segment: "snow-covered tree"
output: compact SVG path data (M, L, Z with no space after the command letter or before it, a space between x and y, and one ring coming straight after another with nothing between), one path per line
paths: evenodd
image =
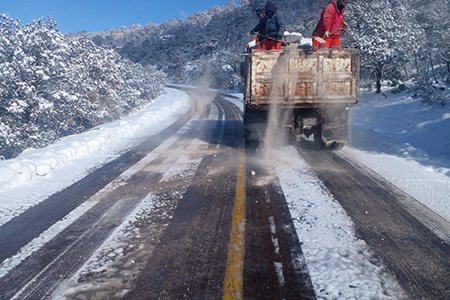
M165 75L149 67L145 68L119 56L115 51L97 46L91 41L81 38L68 38L59 32L57 24L52 18L41 18L23 26L20 21L1 15L0 20L0 140L1 156L11 157L28 147L42 147L62 136L87 129L98 124L125 116L129 111L161 93Z
M372 81L379 88L383 79L393 81L415 78L419 80L416 73L441 74L446 67L446 47L448 39L448 22L449 9L448 0L374 0L351 1L346 9L345 17L350 26L342 34L341 38L343 46L360 45L362 52L362 79ZM90 33L89 37L99 44L108 45L118 50L120 54L144 65L151 64L168 73L170 80L176 80L183 68L192 62L201 60L208 55L212 57L212 52L227 51L234 53L242 52L250 38L249 31L258 21L255 10L264 6L267 1L250 0L238 2L240 5L215 6L208 10L194 13L185 20L169 20L160 24L149 23L137 30L131 28L99 33ZM310 37L314 28L319 20L321 11L332 0L274 0L278 8L284 13L289 31L298 31L305 37ZM430 60L418 59L416 64L416 60L426 49L432 49L431 53L434 72L430 71ZM209 44L212 39L218 40L213 51Z
M423 34L423 30L415 24L414 17L411 9L406 7L399 1L380 0L374 1L363 0L356 2L352 2L349 8L352 14L353 18L349 20L350 26L348 30L353 39L353 43L359 46L362 52L361 59L361 67L366 76L371 76L375 79L377 92L381 92L381 82L383 78L393 80L408 76L409 65L411 56L414 50L419 48Z

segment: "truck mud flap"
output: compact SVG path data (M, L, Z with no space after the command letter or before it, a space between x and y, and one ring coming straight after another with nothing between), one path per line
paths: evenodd
M324 124L322 127L322 140L326 147L337 148L339 149L347 143L348 133L348 126L345 124Z
M244 134L246 145L253 145L257 146L263 139L266 133L267 121L267 111L257 110L246 110L244 116Z

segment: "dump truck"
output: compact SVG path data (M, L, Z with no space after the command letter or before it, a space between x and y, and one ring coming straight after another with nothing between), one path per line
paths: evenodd
M263 141L268 133L268 128L272 120L276 118L278 127L274 131L286 131L299 142L304 137L311 139L316 148L340 149L348 142L348 121L349 109L359 102L359 49L345 49L341 50L323 49L313 52L310 47L296 43L292 43L279 50L260 50L250 49L245 55L245 62L244 72L245 88L244 97L246 105L244 114L245 142Z

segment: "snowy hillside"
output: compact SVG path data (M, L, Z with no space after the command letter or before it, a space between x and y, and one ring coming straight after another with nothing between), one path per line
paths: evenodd
M0 161L0 225L5 223L13 217L42 201L50 195L73 183L126 150L137 145L143 137L157 133L166 126L170 125L178 114L189 109L189 104L186 96L170 89L166 95L161 96L141 110L126 118L98 126L85 132L65 137L53 144L41 149L29 148L14 159Z
M159 95L163 84L167 81L184 84L193 84L206 77L210 79L208 83L212 88L238 91L242 86L240 75L243 50L250 39L250 31L258 20L254 11L263 4L256 1L239 1L239 6L230 1L225 7L215 6L206 11L196 13L185 19L169 20L160 24L133 25L119 29L113 28L107 31L65 35L59 32L57 24L50 16L25 25L2 14L0 18L0 131L0 158L12 158L28 147L40 148L60 138L124 116ZM361 50L361 85L379 90L384 83L401 88L404 82L411 82L417 95L432 105L445 105L450 101L445 89L450 80L449 13L448 3L443 0L428 2L413 0L382 0L374 2L351 2L345 12L349 28L342 33L343 46L358 46ZM329 1L290 1L274 2L285 15L288 31L298 32L309 38L322 9Z
M361 76L364 84L379 87L388 82L393 83L406 82L413 78L415 83L426 85L449 80L450 49L449 44L449 20L450 8L446 0L430 1L406 0L379 0L377 1L350 1L345 13L345 18L350 27L342 33L342 42L344 47L357 46L361 49ZM99 45L104 45L117 50L121 55L139 63L155 65L168 74L169 80L190 83L191 77L181 75L193 70L192 75L204 74L209 69L214 88L228 89L228 85L219 85L221 77L230 77L220 72L223 63L231 66L237 70L237 64L242 60L239 55L250 40L250 31L257 23L256 9L263 7L265 2L250 0L252 1L239 1L240 5L215 6L208 10L191 15L186 20L174 19L158 24L149 23L144 25L137 24L121 29L113 28L107 31L84 33L85 36ZM288 0L274 2L285 17L288 31L301 33L305 37L310 37L324 7L330 0ZM224 63L223 55L228 57Z
M68 38L58 31L58 26L52 18L41 18L30 24L25 25L4 15L0 15L0 158L12 158L28 147L41 148L61 137L88 129L102 123L108 122L127 115L131 111L161 94L165 79L165 75L149 66L144 67L122 58L114 51L99 47L84 38Z
M361 103L351 110L350 119L351 128L350 139L350 147L345 147L344 151L372 169L392 183L420 201L428 207L446 219L450 222L450 204L447 199L450 192L450 106L431 106L423 103L422 99L413 99L413 91L407 91L397 94L391 94L388 90L386 96L363 93L361 97Z

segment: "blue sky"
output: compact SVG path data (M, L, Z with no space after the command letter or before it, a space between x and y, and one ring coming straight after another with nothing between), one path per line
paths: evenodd
M112 28L112 27L119 28L124 25L126 26L139 23L143 26L148 22L159 23L172 18L185 18L194 12L206 10L214 5L225 6L228 0L134 0L2 0L0 6L0 14L4 13L13 18L19 18L23 24L28 23L35 19L42 17L50 16L54 18L58 24L62 32L70 32L72 33L84 30L93 31L99 31Z

